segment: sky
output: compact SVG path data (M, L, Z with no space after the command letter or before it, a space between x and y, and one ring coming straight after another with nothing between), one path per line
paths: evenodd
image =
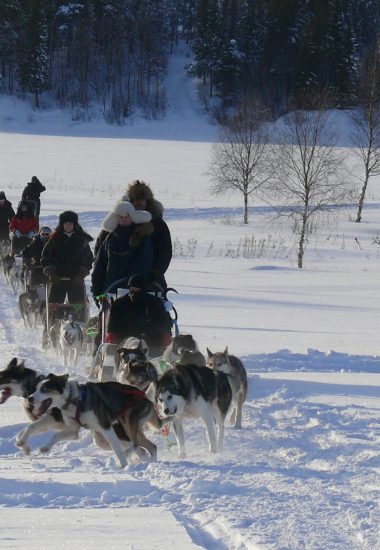
M2 548L61 548L160 549L165 547L246 550L338 550L380 549L379 472L380 358L379 354L380 206L379 178L371 181L361 224L354 223L355 205L336 211L336 217L308 240L303 270L297 268L296 239L289 226L275 222L270 208L257 201L250 206L248 226L243 224L241 199L238 195L211 196L206 172L217 130L196 105L194 83L183 78L180 70L186 56L176 55L168 69L169 114L166 120L148 124L136 118L131 126L112 128L95 119L92 124L72 124L69 114L51 109L42 113L8 98L0 98L0 157L3 189L15 206L27 181L36 174L48 189L41 197L41 224L55 226L60 212L68 208L78 211L81 225L96 238L102 221L131 180L138 178L147 182L164 205L175 253L167 274L168 283L179 292L171 297L178 311L180 331L193 334L202 352L228 350L242 360L247 370L249 387L241 431L226 426L223 452L213 456L208 452L204 425L198 419L185 424L187 456L181 460L168 439L159 434L150 434L158 447L158 462L142 462L120 471L112 454L94 447L90 433L83 430L78 441L58 444L47 456L38 451L48 435L35 436L32 455L26 458L15 445L15 436L27 423L19 398L13 397L0 407L0 542ZM0 341L3 369L14 356L43 373L65 374L62 357L41 350L42 326L26 330L17 311L17 298L1 277ZM82 354L77 369L69 368L70 375L84 381L90 360ZM251 243L249 257L242 257L242 241ZM338 115L343 136L347 127L342 114Z

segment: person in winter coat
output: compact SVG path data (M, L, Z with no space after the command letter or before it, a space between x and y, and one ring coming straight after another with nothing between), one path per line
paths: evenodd
M33 176L24 189L22 195L22 200L31 200L36 202L36 215L38 219L40 212L40 194L46 190L46 188L40 181L36 176Z
M4 191L0 191L0 241L10 241L9 234L9 225L11 220L15 215L12 205L6 198Z
M78 303L85 304L85 290L84 279L90 272L93 260L93 255L88 242L94 240L82 228L78 222L78 215L72 211L65 211L59 215L59 223L43 249L40 262L43 267L43 272L49 279L51 283L49 298L49 303L64 303L66 295L69 303ZM84 321L84 308L83 316Z
M52 232L50 228L51 227L43 226L40 230L38 235L36 235L31 244L25 247L22 253L23 264L24 270L23 268L22 279L27 268L30 269L30 286L36 286L42 284L46 284L48 280L46 275L44 275L40 260L42 251Z
M123 278L127 282L129 277L133 274L139 274L145 276L151 271L153 263L153 248L151 236L153 232L153 228L150 222L152 216L146 211L137 211L130 202L120 202L104 220L102 226L108 233L106 238L102 244L95 259L92 275L92 293L97 304L97 297L106 291L108 287L118 280ZM119 287L124 287L121 282Z
M29 206L24 202L20 202L16 213L9 225L9 231L12 243L12 254L21 251L38 232L39 229L38 220L30 210Z
M144 338L149 348L149 356L155 356L161 355L163 350L171 341L171 322L161 298L151 295L147 291L147 282L145 278L139 275L134 275L129 278L128 285L129 293L118 299L111 305L108 323L106 341L112 343L119 343L125 338L131 336Z
M164 207L160 202L156 200L150 187L145 182L138 180L134 180L128 187L126 194L121 197L120 201L130 201L137 210L146 210L151 214L154 231L152 235L154 254L152 269L148 276L148 287L157 282L164 290L166 287L165 272L167 271L172 257L172 243L169 229L163 218ZM108 233L103 229L98 236L95 246L95 257L101 245Z

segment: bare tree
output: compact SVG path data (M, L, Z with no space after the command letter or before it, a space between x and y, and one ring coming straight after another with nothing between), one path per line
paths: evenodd
M211 178L212 185L211 190L215 195L227 192L231 190L242 194L244 205L244 214L243 219L244 223L248 224L248 207L249 199L252 199L273 174L273 164L269 161L270 149L268 142L268 135L267 124L269 120L269 113L257 101L251 101L243 104L235 114L223 124L219 142L213 144L211 161L207 173Z
M344 165L344 156L340 149L335 147L336 141L334 130L328 113L325 107L321 97L314 105L316 109L309 111L295 111L286 116L284 127L279 131L279 140L276 177L273 183L273 190L278 201L276 208L278 216L285 216L293 221L293 229L298 237L298 267L302 269L304 255L307 244L308 236L317 229L322 213L332 214L335 206L342 205L347 199L348 180Z
M352 117L354 124L354 131L351 133L353 142L356 147L355 151L360 160L363 172L361 178L362 186L359 198L357 212L355 221L360 223L362 216L362 212L368 184L370 178L380 174L380 51L379 53L380 44L377 42L374 48L363 62L360 70L359 97L361 105L353 112Z

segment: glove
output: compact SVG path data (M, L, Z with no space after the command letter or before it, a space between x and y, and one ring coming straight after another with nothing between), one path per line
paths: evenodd
M14 234L15 236L15 237L19 238L23 235L22 234L19 230L15 230Z

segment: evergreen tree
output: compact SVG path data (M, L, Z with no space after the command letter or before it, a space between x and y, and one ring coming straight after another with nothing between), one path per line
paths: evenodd
M14 81L17 65L17 57L16 53L18 48L19 34L21 19L21 8L19 0L3 0L0 4L0 19L1 23L0 28L0 90L10 93L14 91L15 84Z
M23 90L33 94L35 102L35 107L39 109L39 97L41 93L49 88L48 55L48 36L47 23L44 11L43 0L31 0L30 5L30 10L26 18L26 26L21 48L20 52L21 56L19 64L20 78L20 83Z

